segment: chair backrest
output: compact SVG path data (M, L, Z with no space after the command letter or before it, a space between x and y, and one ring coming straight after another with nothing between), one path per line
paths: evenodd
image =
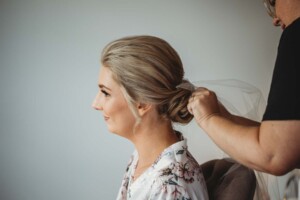
M228 158L222 159L217 159L209 161L201 165L206 182L209 195L210 200L253 200L254 195L256 187L256 177L254 171L238 163L233 160Z

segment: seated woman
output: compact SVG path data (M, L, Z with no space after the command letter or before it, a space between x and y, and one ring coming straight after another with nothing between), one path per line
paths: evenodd
M180 123L185 124L191 121L193 117L187 110L187 105L191 95L191 91L176 87L188 81L183 80L184 72L180 58L175 50L165 41L159 38L151 36L138 36L119 39L108 44L103 50L101 60L102 64L99 77L99 91L93 103L94 108L101 111L110 132L117 134L131 141L136 149L131 158L124 177L117 199L128 199L137 200L152 199L159 200L191 199L195 200L208 199L206 186L200 166L188 151L186 142L181 133L173 129L173 123Z

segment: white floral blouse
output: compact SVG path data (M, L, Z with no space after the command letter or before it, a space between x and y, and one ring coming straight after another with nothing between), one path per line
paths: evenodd
M186 138L170 146L164 150L151 167L150 167L133 182L133 177L138 161L138 154L136 150L132 155L128 166L118 195L117 200L204 200L208 199L207 189L201 168L197 162L192 156L187 149L187 143Z

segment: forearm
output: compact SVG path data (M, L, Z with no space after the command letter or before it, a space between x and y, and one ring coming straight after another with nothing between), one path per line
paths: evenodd
M229 119L223 117L219 115L214 115L204 122L199 122L202 124L199 124L214 142L222 149L228 154L239 162L249 167L262 171L267 171L265 167L269 160L269 155L261 145L259 132L260 130L259 123L243 118L238 117Z
M219 102L217 100L215 93L204 88L198 88L193 94L192 98L189 100L188 109L190 113L194 115L194 117L198 124L221 149L239 162L251 168L277 175L281 175L291 170L300 165L300 144L299 146L300 136L299 132L300 128L300 120L294 120L264 121L261 124L251 120L237 116L231 115L223 105Z
M218 102L220 114L224 117L227 118L235 123L242 125L251 126L259 126L260 124L259 122L251 120L252 119L249 119L235 115L231 114L220 102Z
M229 119L236 123L240 125L251 126L259 126L260 124L259 122L246 118L235 115L231 115Z

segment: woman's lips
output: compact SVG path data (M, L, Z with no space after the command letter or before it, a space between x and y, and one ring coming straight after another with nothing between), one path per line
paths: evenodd
M109 117L104 116L105 121L106 121L110 118Z

